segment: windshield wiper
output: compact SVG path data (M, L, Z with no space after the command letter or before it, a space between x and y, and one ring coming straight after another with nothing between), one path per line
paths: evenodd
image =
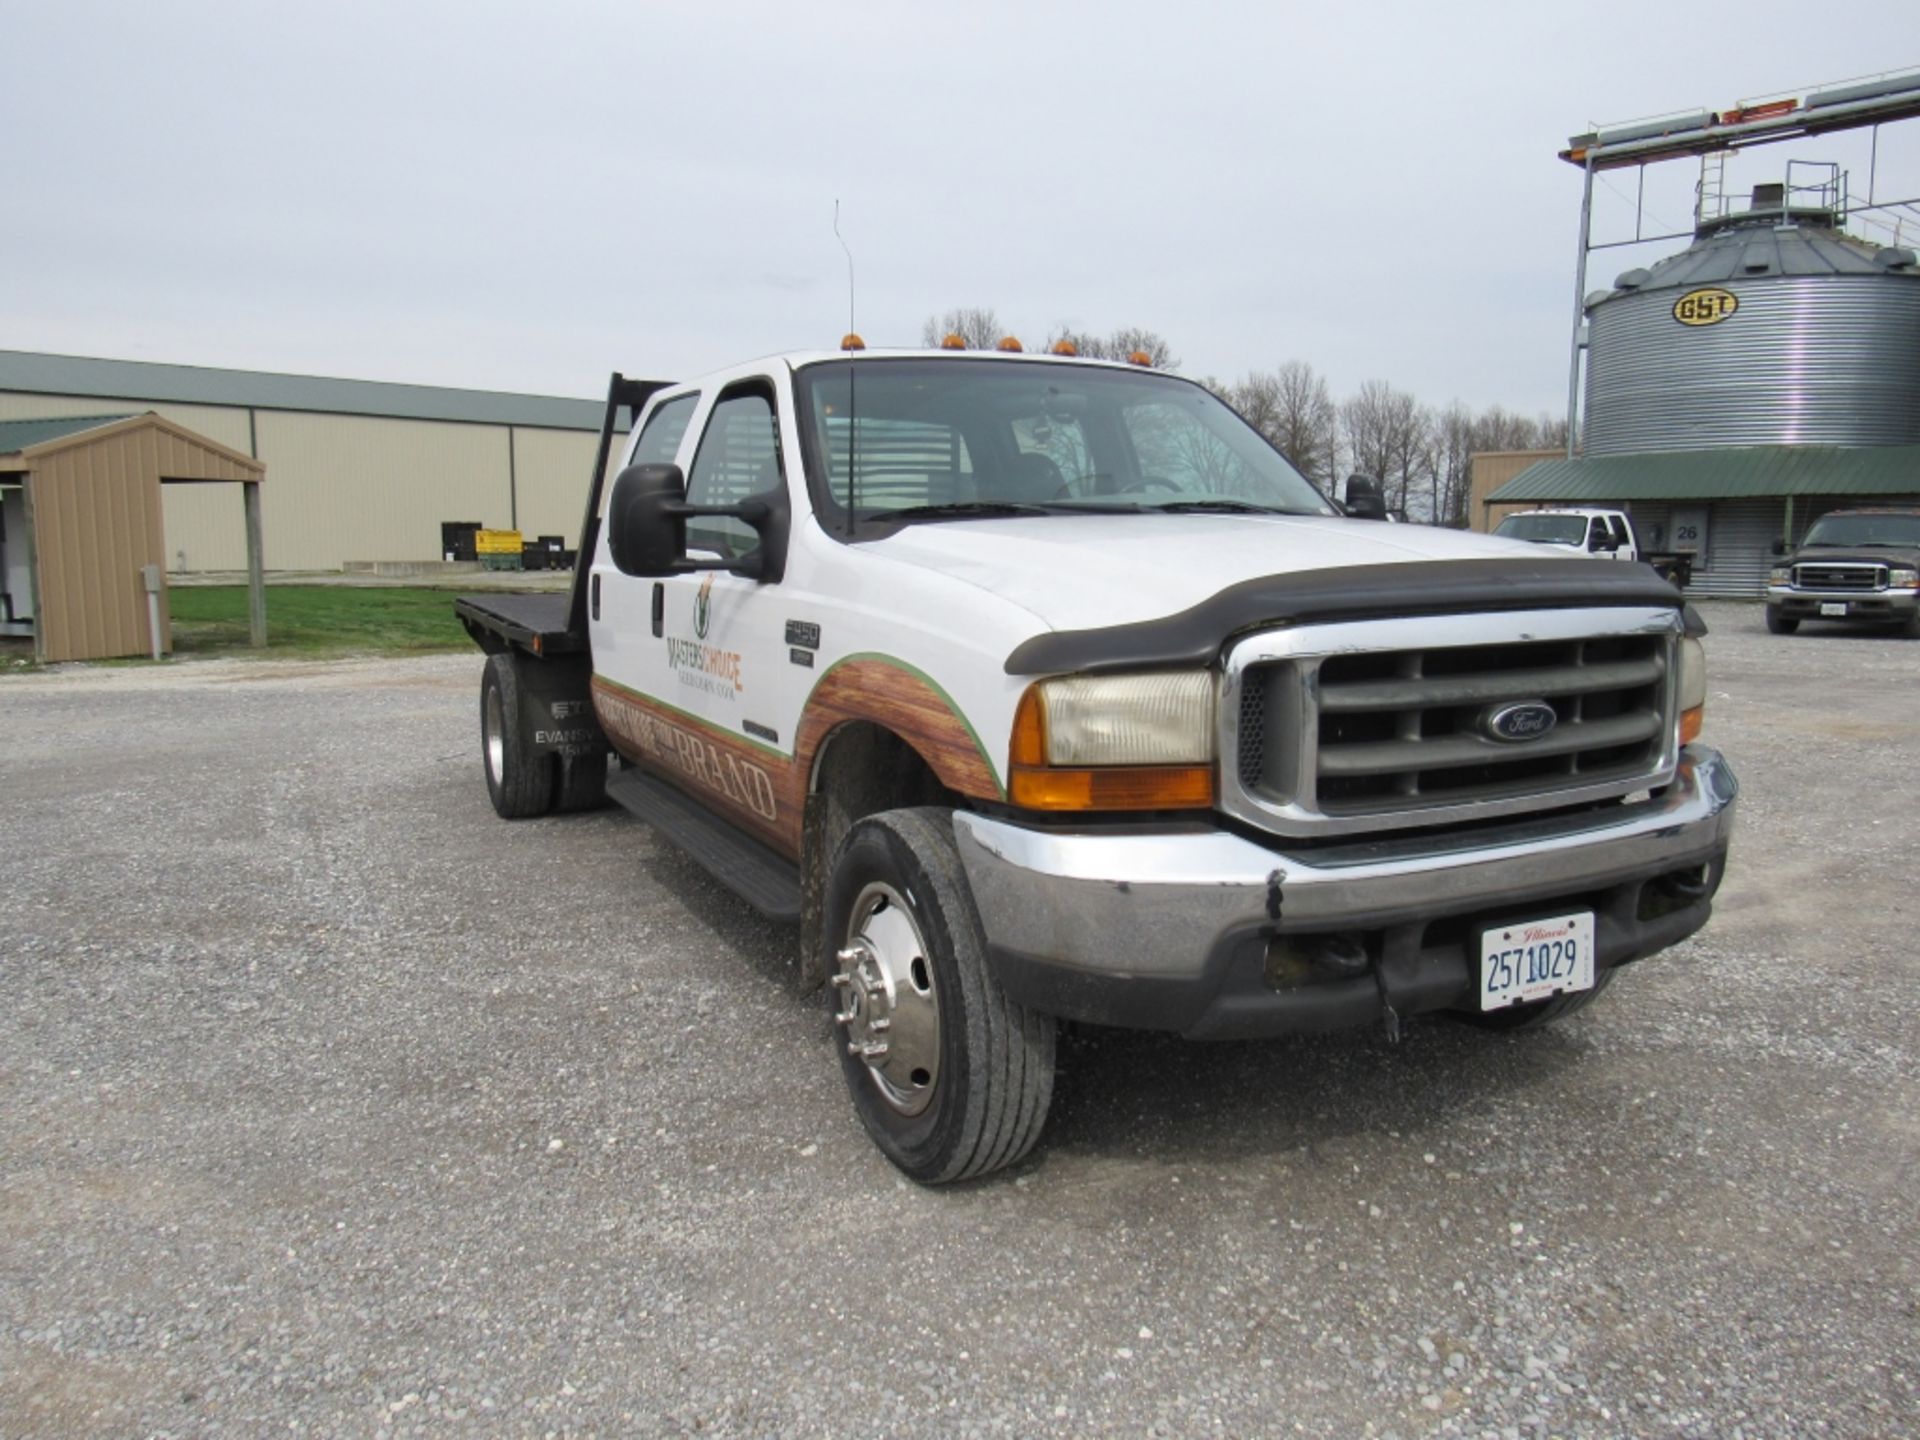
M925 505L871 512L867 519L932 520L1033 516L1054 513L1049 507L1035 504L993 501L976 501Z
M1244 513L1267 514L1296 514L1301 513L1255 503L1221 499L1176 501L1145 507L1161 513Z

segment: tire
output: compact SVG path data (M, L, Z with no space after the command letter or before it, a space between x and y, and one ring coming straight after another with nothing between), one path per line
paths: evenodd
M1798 618L1789 618L1776 607L1769 605L1766 609L1766 625L1769 632L1776 635L1793 635L1798 629L1801 622Z
M836 1022L834 1043L856 1112L876 1145L907 1177L930 1185L975 1178L1016 1162L1031 1149L1041 1132L1053 1094L1055 1022L1012 1001L1002 992L987 963L983 933L954 841L950 810L929 808L888 811L855 822L836 850L827 884L822 944L832 982L825 988Z
M1491 1012L1462 1012L1469 1022L1483 1029L1505 1032L1520 1032L1539 1028L1576 1014L1594 1002L1612 981L1616 970L1610 968L1599 971L1595 978L1595 984L1588 990L1562 994L1543 1001L1517 1005Z
M607 803L606 784L608 769L608 754L604 750L590 756L570 756L559 759L554 808L559 813L573 813L597 809Z
M484 671L481 695L482 758L490 798L498 815L505 819L530 818L545 814L552 807L555 787L553 756L543 753L530 753L519 724L520 704L519 661L512 652L489 655Z

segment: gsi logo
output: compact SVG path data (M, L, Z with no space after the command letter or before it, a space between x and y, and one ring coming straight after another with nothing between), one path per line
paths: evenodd
M1739 299L1732 292L1719 288L1704 288L1688 292L1677 299L1672 310L1673 317L1684 325L1695 328L1716 324L1734 314L1739 309Z

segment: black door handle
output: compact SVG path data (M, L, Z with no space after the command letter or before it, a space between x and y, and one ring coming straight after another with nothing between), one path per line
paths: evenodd
M653 584L651 606L651 625L653 637L663 636L664 618L664 584L657 581Z

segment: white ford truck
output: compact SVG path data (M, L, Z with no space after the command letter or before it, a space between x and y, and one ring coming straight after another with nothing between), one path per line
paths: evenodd
M1646 562L1665 578L1683 588L1690 580L1695 556L1690 552L1652 552L1642 547L1630 514L1624 510L1569 507L1508 513L1493 532L1503 538L1524 541L1567 552L1631 563Z
M510 818L618 801L677 843L750 906L798 926L801 975L827 992L839 1062L864 1128L901 1171L928 1184L984 1174L1022 1157L1040 1134L1052 1093L1056 1021L1155 1028L1198 1038L1278 1036L1451 1012L1496 1028L1541 1024L1585 1005L1619 969L1702 927L1726 862L1737 785L1725 760L1698 742L1706 690L1700 627L1676 590L1645 567L1548 554L1534 545L1343 515L1218 398L1194 383L1134 366L999 353L875 351L782 355L681 384L614 380L571 595L462 597L455 608L488 657L480 702L485 777L496 811ZM623 462L601 505L617 411L632 416Z

